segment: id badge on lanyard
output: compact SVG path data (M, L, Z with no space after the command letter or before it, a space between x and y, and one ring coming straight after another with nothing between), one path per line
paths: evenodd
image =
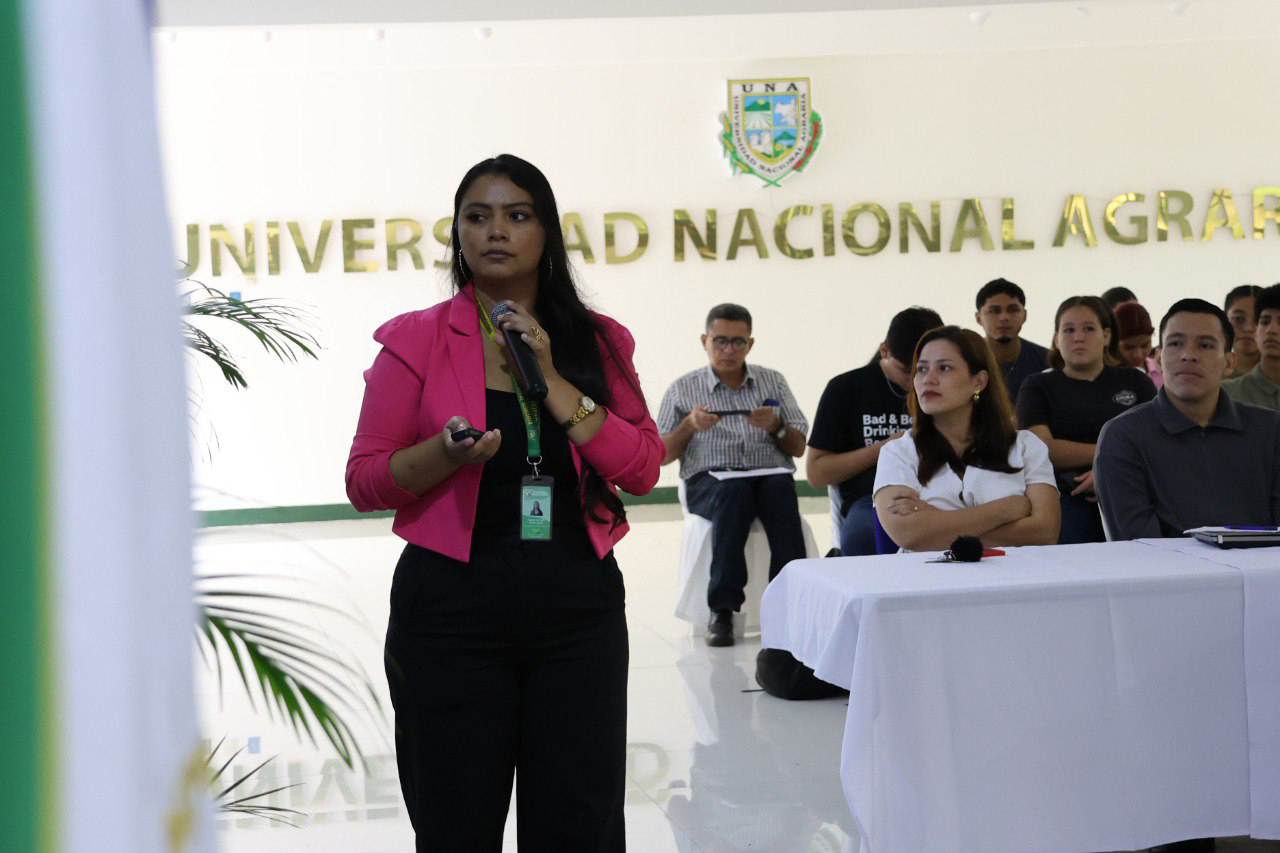
M532 469L532 474L522 478L520 486L520 533L522 541L549 541L552 536L552 520L554 479L539 473L539 466L542 462L540 443L541 415L536 403L527 398L513 375L512 381L525 427L527 447L527 461ZM482 327L496 345L496 332L477 299L477 309Z

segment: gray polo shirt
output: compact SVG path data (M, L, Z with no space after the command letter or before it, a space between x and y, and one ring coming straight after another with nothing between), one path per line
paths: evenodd
M1237 401L1264 407L1276 411L1280 411L1280 388L1263 374L1260 363L1248 373L1233 379L1224 380L1221 388Z
M731 389L719 380L708 365L681 376L668 388L661 402L656 422L660 434L671 433L696 404L705 404L711 411L722 410L752 409L762 406L767 398L779 401L779 415L787 427L807 434L809 426L782 374L778 371L747 363L745 382L737 389ZM780 450L776 441L769 433L749 425L743 415L725 416L713 427L692 436L680 460L680 476L686 480L703 471L714 469L753 469L779 467L796 470L792 458Z
M1101 431L1095 459L1095 484L1109 540L1182 536L1185 529L1209 525L1272 525L1280 523L1280 413L1237 402L1221 390L1217 410L1207 427L1201 428L1175 408L1162 388L1156 398L1110 420Z

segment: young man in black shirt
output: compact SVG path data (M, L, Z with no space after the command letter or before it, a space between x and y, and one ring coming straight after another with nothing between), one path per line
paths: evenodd
M976 319L981 327L1001 369L1011 402L1016 404L1017 394L1022 382L1027 376L1041 372L1048 367L1047 348L1020 338L1020 332L1026 320L1026 295L1018 285L1003 278L998 278L987 283L979 291L976 298Z
M865 366L839 375L830 380L818 404L806 462L808 481L816 488L839 485L842 522L838 545L844 556L876 554L871 497L880 447L911 427L905 401L911 384L910 369L916 344L925 332L944 324L935 310L914 306L895 315L877 355Z

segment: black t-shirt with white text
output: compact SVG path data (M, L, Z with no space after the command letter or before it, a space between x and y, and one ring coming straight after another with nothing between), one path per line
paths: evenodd
M808 443L811 447L833 453L844 453L864 447L908 429L910 425L905 392L886 377L877 360L863 367L838 375L829 381L820 399ZM839 484L843 514L857 498L871 494L877 468L871 467Z
M1104 424L1112 418L1155 397L1156 389L1146 373L1134 367L1107 365L1093 381L1074 379L1057 369L1031 375L1021 385L1016 406L1018 426L1026 430L1037 425L1046 425L1055 439L1094 444Z

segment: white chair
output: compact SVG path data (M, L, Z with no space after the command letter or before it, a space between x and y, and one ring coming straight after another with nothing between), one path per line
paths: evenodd
M830 507L830 516L832 527L830 548L839 548L841 540L841 528L843 520L840 511L842 500L838 485L829 485L827 489Z
M677 596L675 615L690 622L693 634L704 631L711 615L707 602L712 546L712 521L690 513L687 506L685 484L681 479L677 492L684 519L681 542ZM752 522L745 549L748 576L743 607L734 617L734 635L740 639L745 633L760 631L760 601L769 578L770 549L762 524L758 518ZM819 557L817 544L808 522L801 516L807 558Z

